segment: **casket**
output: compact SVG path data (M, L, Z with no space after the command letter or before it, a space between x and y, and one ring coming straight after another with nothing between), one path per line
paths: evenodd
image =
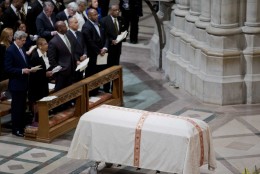
M147 169L156 170L173 173L196 174L200 174L200 166L207 164L210 169L216 168L216 162L210 130L208 124L203 121L186 117L176 116L159 113L106 105L103 105L84 114L81 118L76 129L72 142L67 155L69 158L80 159L86 159L96 161L106 162L119 164Z

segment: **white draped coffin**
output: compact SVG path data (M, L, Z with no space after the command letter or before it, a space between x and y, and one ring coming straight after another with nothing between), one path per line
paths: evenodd
M106 105L103 105L86 113L81 117L68 152L68 157L76 159L87 159L97 161L108 162L147 169L156 170L173 173L194 174L200 173L199 167L207 163L210 170L216 168L216 162L210 129L208 125L203 121L191 118L144 111Z

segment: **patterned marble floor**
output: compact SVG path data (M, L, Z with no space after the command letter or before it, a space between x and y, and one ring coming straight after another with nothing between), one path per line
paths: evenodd
M202 103L182 89L177 89L173 87L171 82L165 80L164 74L151 64L149 44L147 46L147 38L143 37L140 44L132 45L124 42L121 60L124 70L124 88L125 92L124 97L125 107L140 109L165 113L170 114L187 116L203 120L209 124L212 132L218 167L215 171L208 171L206 166L201 167L201 174L241 174L246 166L251 173L256 166L260 168L260 105L237 105L221 106ZM0 174L13 173L17 174L24 173L30 174L34 173L39 174L59 174L63 173L74 174L83 174L89 173L90 166L93 166L93 162L82 160L73 160L66 157L67 151L73 136L74 130L56 139L50 144L41 143L24 140L11 135L9 129L3 129L3 133L0 137ZM157 172L143 169L139 170L133 167L113 165L112 168L104 168L98 173L103 174L154 174ZM146 31L146 26L151 26L151 22L146 22L141 20L141 25L144 26L142 31ZM11 118L7 116L1 121L6 122Z
M207 170L206 165L201 168L201 174L215 173L218 174L240 174L246 166L252 172L255 166L260 166L260 105L248 105L220 106L204 104L194 98L181 89L176 89L171 86L171 83L164 80L163 73L157 71L155 67L151 66L148 59L150 53L143 51L139 58L131 56L131 49L134 48L124 47L125 52L122 56L122 64L124 68L124 89L126 92L124 97L125 107L141 109L191 117L201 119L207 122L210 126L212 130L214 145L217 158L218 168L213 172ZM40 143L28 141L12 136L8 129L4 129L4 134L0 138L0 173L50 173L54 174L63 173L88 173L90 167L94 163L89 161L67 159L66 154L71 141L74 131L60 137L49 144ZM140 170L131 167L114 165L112 168L105 168L99 173L108 174L154 174L157 172L142 169Z

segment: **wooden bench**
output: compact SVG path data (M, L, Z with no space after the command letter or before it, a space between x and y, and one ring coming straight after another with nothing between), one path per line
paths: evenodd
M0 104L0 136L1 134L1 117L5 116L10 113L11 107L11 105L9 104L12 104L3 97L3 99L1 94L6 91L7 91L8 87L8 80L3 80L5 81L1 81L0 84L0 93L1 97Z
M38 125L34 124L26 127L25 132L25 139L33 140L38 141L45 142L49 143L55 138L68 132L76 127L80 117L82 115L86 112L102 104L107 104L119 106L123 106L123 96L122 92L123 88L122 83L122 66L114 66L98 73L92 76L82 80L68 87L56 92L51 94L51 96L58 96L54 99L49 101L39 101L37 102L39 118ZM112 94L105 93L101 93L96 97L99 99L94 102L89 101L89 91L101 86L108 82L113 82ZM68 102L73 100L76 104L74 106L50 116L49 111Z

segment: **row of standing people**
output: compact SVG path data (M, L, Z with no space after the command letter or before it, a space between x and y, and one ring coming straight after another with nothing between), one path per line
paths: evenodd
M38 49L34 50L29 60L26 55L26 51L22 49L27 37L26 33L22 31L15 32L14 38L14 42L7 50L5 56L5 69L9 76L9 89L12 94L12 104L11 114L13 126L12 133L18 136L23 136L24 122L24 114L26 107L27 92L29 88L29 99L34 102L48 94L48 90L43 90L48 84L44 82L43 77L48 81L48 77L53 76L55 80L55 90L59 90L73 83L80 74L75 73L76 65L86 57L86 53L90 60L85 72L86 77L96 73L103 69L113 65L118 65L121 51L121 43L116 44L115 40L117 36L123 29L124 25L122 24L123 20L119 17L119 5L112 5L110 11L110 15L104 18L100 21L101 25L98 22L98 12L94 9L89 9L88 14L89 19L84 24L81 32L77 31L78 25L78 20L74 17L68 19L69 31L64 21L59 21L55 23L55 31L58 31L48 43L46 39L38 39L37 43ZM99 54L103 55L108 52L108 65L96 65L96 59ZM51 69L59 64L62 68L59 72L52 75L51 73ZM30 67L42 64L42 69L35 72L30 69ZM106 90L110 91L111 85L106 85L108 86ZM42 96L39 95L39 91L43 91ZM114 28L116 23L118 28ZM29 80L29 85L26 84ZM45 85L40 85L42 82Z

